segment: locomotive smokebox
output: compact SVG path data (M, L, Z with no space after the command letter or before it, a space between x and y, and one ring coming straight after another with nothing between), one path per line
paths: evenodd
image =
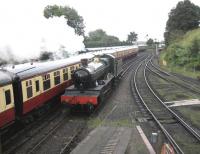
M88 59L86 58L82 59L81 60L82 67L83 66L85 67L88 66Z

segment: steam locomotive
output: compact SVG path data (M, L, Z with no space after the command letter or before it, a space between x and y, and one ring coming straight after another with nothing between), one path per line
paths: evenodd
M123 58L118 58L111 54L104 54L100 56L96 56L92 62L88 63L86 59L82 59L82 67L73 72L72 79L74 83L75 84L67 88L66 89L64 95L61 96L61 102L68 105L70 108L79 107L83 109L83 110L88 112L91 113L97 105L105 99L108 93L112 90L113 86L120 78L123 71L122 66L122 62Z

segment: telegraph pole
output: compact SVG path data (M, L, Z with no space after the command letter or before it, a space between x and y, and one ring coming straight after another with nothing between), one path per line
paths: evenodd
M159 53L158 52L158 43L156 38L155 41L155 45L156 51L156 55L157 57Z
M156 54L158 57L158 45L156 41Z

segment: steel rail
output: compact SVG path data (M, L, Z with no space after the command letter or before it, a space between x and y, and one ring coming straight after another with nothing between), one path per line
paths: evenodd
M70 152L70 146L73 142L74 140L77 136L82 130L84 128L81 128L81 129L77 131L78 132L74 134L72 138L71 138L69 142L65 143L65 146L61 149L60 154L63 154L67 152ZM142 62L139 60L143 60L143 58L147 55L144 55L138 59L134 60L136 61L131 61L123 65L124 66L128 66L123 72L122 78L123 76L124 78L124 76L128 71L132 66L133 68L133 65L139 62ZM107 117L108 116L112 113L113 109L111 112L109 112L107 116L105 117L103 121L108 118ZM92 117L93 113L92 115L89 116ZM99 104L98 109L100 106ZM96 110L98 110L97 107ZM99 126L101 125L100 123Z
M157 72L156 72L153 70L148 66L147 67L150 71L158 76L163 79L169 81L167 82L172 82L177 85L185 89L189 90L194 93L196 94L200 94L200 91L195 88L197 87L193 87L196 89L194 89L188 84L184 83L180 83L176 81L175 81L172 79L166 78ZM168 76L172 76L173 77L172 75L166 75ZM164 73L163 71L162 73ZM177 76L173 76L175 77Z
M160 72L168 76L170 76L174 78L178 79L184 82L183 84L179 83L178 84L175 80L174 82L171 78L170 80L176 84L183 87L184 88L190 89L190 90L195 92L196 93L200 94L200 92L196 86L195 88L195 84L197 83L191 82L188 82L188 80L182 78L170 73L163 70L162 70L158 67L153 64L152 59L151 59L150 63L153 67L154 68ZM191 83L194 85L191 87Z
M59 129L59 127L66 121L64 120L60 120L57 124L44 135L37 144L33 145L31 149L29 149L27 153L32 153L36 152L38 148L40 148L43 143L55 132ZM127 67L124 71L123 78L124 76L134 64L138 63L138 61L143 60L143 58L147 55L145 54L138 58L133 58L133 60L131 60L127 63L126 63L121 67ZM72 144L75 138L76 138L83 128L79 129L72 135L72 136L69 142L66 142L64 147L61 149L60 153L63 153L69 149L71 144ZM24 142L22 142L22 143L13 149L11 150L13 151L17 149L22 146ZM33 138L33 136L31 137L26 138L26 142L31 139ZM99 105L95 110L93 113L95 113L96 109L97 111L98 109L101 105ZM88 117L92 117L94 115L92 114ZM35 123L32 124L35 125Z
M132 66L142 59L148 55L144 55L138 59L135 60L137 61L131 61L129 64L128 62L129 66L123 71L122 76L123 77L125 75Z
M176 153L180 153L183 154L184 152L182 150L170 134L164 127L157 118L151 110L147 105L143 98L138 89L136 78L139 68L141 67L143 62L141 62L136 69L136 71L135 71L133 80L134 82L134 86L136 90L137 94L139 97L141 101L147 110L153 118L164 134L170 143L173 147L176 152ZM144 72L145 74L145 70L144 68ZM147 59L146 57L145 62Z
M200 135L190 126L179 116L171 109L157 96L155 92L151 87L149 84L149 83L146 78L146 75L145 77L146 83L148 87L152 93L164 107L174 116L172 117L175 117L187 130L188 131L200 142ZM147 62L146 67L148 67L148 63ZM152 71L151 69L150 71Z
M45 135L38 143L31 148L28 153L31 154L35 152L51 135L62 125L65 120L62 120L46 134ZM69 141L65 143L63 148L61 149L60 154L62 154L66 152L66 151L70 151L70 144L71 146L77 136L81 133L84 128L84 123L83 126L74 133L71 138L70 141ZM129 70L131 66L132 66L140 59L144 58L145 56L145 55L143 56L138 59L135 60L137 61L131 61L127 63L126 62L123 66L125 67L128 66L124 71L125 73L123 75ZM101 105L99 105L95 110L89 117L92 117L93 115L98 109ZM85 123L86 125L86 120Z

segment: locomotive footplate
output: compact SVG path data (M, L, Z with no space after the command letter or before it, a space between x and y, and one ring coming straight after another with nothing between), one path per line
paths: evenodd
M74 85L71 86L66 89L64 94L61 97L61 101L63 104L74 105L82 105L91 104L95 106L98 105L99 101L102 98L100 97L104 97L105 93L106 93L110 90L112 83L113 78L106 80L104 80L104 85L99 85L93 88L89 88L85 90L80 90L74 87Z

